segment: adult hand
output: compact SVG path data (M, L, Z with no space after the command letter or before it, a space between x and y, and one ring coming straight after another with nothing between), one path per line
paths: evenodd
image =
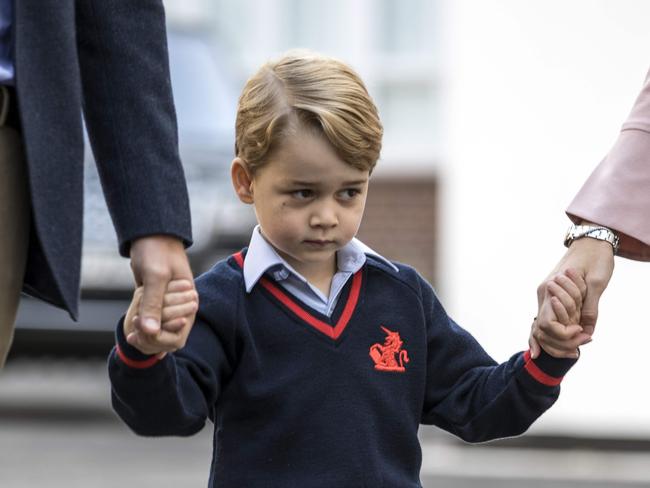
M168 352L173 352L184 347L193 324L198 308L198 296L192 282L187 280L176 280L169 283L164 298L164 305L161 318L161 329L157 335L140 334L141 326L138 313L143 293L143 287L138 287L134 292L133 298L125 317L123 324L124 335L128 343L138 349L144 354L155 355L161 360Z
M160 332L161 315L165 291L170 281L184 279L193 284L193 277L182 241L175 237L166 235L154 235L140 238L133 241L130 248L131 266L137 286L143 286L142 297L138 310L139 322L138 332L151 336L156 336Z
M586 295L587 285L581 275L570 267L562 274L558 274L554 276L544 284L546 291L550 296L542 301L538 311L538 315L532 325L531 338L547 353L556 358L579 358L579 346L583 345L590 336L583 333L583 329L579 324L583 300ZM531 344L531 355L534 359L538 353Z
M590 341L594 331L598 315L598 306L600 298L607 286L612 275L614 267L614 259L612 247L608 242L587 237L574 240L569 248L554 270L550 273L549 277L561 273L565 273L569 269L573 269L585 280L587 287L586 293L582 305L580 324L584 328L578 341L581 345ZM540 347L535 337L539 334L546 334L566 340L567 331L549 317L536 323L545 324L544 327L533 326L529 340L532 358L538 357L540 351ZM539 310L539 314L552 314L552 307L548 306L551 296L547 284L548 278L537 288ZM570 358L570 352L565 356Z

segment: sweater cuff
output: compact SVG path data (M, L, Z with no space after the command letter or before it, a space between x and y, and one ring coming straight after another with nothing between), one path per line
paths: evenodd
M159 360L158 356L145 354L127 342L124 333L123 327L124 317L122 317L118 323L116 331L116 339L115 354L119 359L123 363L131 368L140 369L148 368L156 364Z
M530 350L528 350L523 353L524 368L529 375L537 382L546 386L554 387L560 385L565 375L577 361L577 359L565 358L556 358L550 355L543 350L536 359L531 359Z

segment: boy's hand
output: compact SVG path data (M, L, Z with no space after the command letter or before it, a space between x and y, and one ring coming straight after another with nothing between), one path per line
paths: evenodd
M143 327L137 314L143 294L143 288L139 287L135 290L133 298L126 315L124 322L124 332L127 342L145 354L154 354L161 358L165 356L167 352L172 352L184 346L194 321L198 305L198 295L190 281L186 280L176 280L170 282L164 297L161 321L163 326L155 332Z
M536 358L540 354L539 345L551 356L561 358L575 358L579 356L578 347L588 342L589 336L583 333L583 328L579 325L583 300L587 290L585 281L575 270L569 269L564 272L553 276L546 282L544 291L548 296L549 300L543 300L537 317L532 326L530 344L532 357Z
M579 324L584 296L586 295L586 282L572 270L567 270L564 274L559 273L551 277L547 284L547 289L551 296L551 303L554 303L553 310L556 314L557 320L562 324L566 326L573 324Z

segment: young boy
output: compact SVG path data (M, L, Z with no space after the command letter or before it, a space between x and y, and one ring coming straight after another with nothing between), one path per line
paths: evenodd
M265 65L248 81L239 100L236 128L236 154L230 175L241 202L254 205L258 221L248 248L219 263L195 281L201 304L185 346L177 351L172 339L144 339L135 316L140 291L117 329L117 344L109 360L114 410L140 435L191 435L202 429L208 417L216 426L210 486L229 487L418 487L421 457L417 433L419 424L434 424L472 443L521 434L558 398L560 381L576 359L556 359L543 352L533 361L528 353L516 353L507 363L497 364L466 331L449 318L429 284L408 266L390 262L355 239L363 213L369 178L381 150L382 128L376 109L360 78L343 63L316 55L296 54ZM188 283L173 282L166 297L162 320L169 335L184 329L194 320L196 298ZM577 323L583 283L578 279L559 275L555 282L553 308L565 323Z

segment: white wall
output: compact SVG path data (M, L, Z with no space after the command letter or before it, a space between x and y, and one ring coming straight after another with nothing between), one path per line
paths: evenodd
M513 352L526 347L529 325L536 312L536 287L563 254L562 239L569 222L563 211L593 168L611 147L650 66L650 2L639 0L445 0L446 41L444 70L446 139L443 175L442 297L451 315L472 332L498 360L505 360ZM647 264L617 259L615 274L601 304L599 324L594 342L584 348L581 360L565 380L559 403L536 425L535 430L634 436L650 436L650 394L646 377L650 369L645 357L650 345L650 268Z

